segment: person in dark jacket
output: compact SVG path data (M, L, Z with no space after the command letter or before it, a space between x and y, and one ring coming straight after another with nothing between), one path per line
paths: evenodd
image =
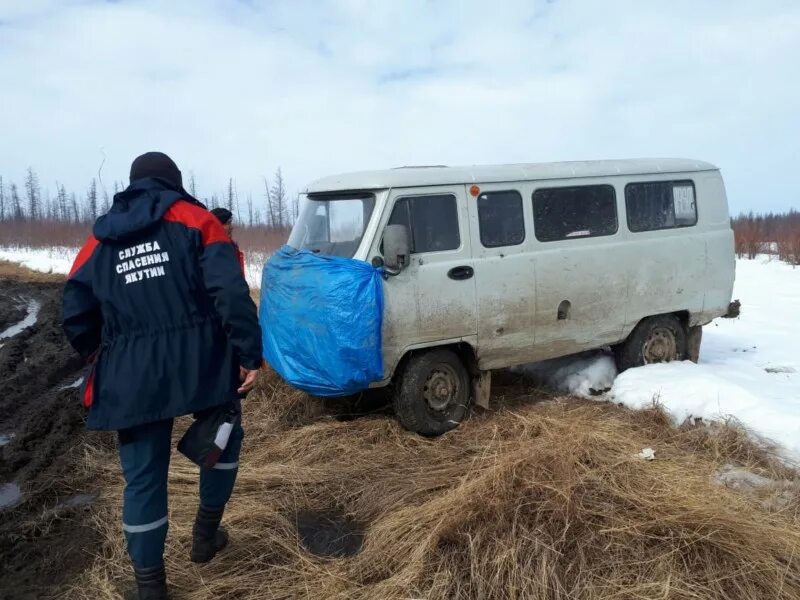
M236 250L217 219L183 189L180 171L168 155L152 152L140 156L132 163L129 188L115 195L111 210L95 222L93 232L76 258L63 293L63 328L71 345L92 364L81 390L83 405L88 409L87 428L118 431L121 465L126 482L123 507L123 526L141 600L167 598L163 553L168 524L167 485L173 418L234 403L253 386L262 361L261 337L254 304L237 262ZM200 503L194 527L191 560L206 562L227 544L227 534L219 525L234 485L243 433L238 424L214 469L200 469Z
M237 243L233 239L233 231L234 227L233 222L233 216L230 210L223 207L213 208L210 212L221 222L227 234L231 239L234 245L241 269L244 274L245 271L245 258Z

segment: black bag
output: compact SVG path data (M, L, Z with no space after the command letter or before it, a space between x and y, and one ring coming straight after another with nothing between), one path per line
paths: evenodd
M205 468L212 468L218 461L222 453L226 448L232 431L241 419L241 412L239 406L232 402L202 412L196 415L195 420L178 443L178 450L194 463Z

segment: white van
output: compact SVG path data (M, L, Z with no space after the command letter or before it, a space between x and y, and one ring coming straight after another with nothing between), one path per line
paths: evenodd
M734 247L723 180L717 167L701 161L677 159L638 159L467 167L417 167L347 174L320 179L307 187L304 206L287 244L296 248L368 261L386 269L383 349L385 379L372 386L394 385L394 407L402 424L424 435L437 435L457 425L465 416L470 402L488 403L491 371L607 346L614 349L621 369L653 362L697 358L701 326L728 312L734 278Z

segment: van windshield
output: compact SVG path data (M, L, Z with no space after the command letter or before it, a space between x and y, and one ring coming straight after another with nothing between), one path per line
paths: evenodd
M308 250L321 255L352 258L357 251L374 208L376 198L371 193L351 193L350 194L334 195L309 194L302 200L299 214L288 241L288 245L299 250Z

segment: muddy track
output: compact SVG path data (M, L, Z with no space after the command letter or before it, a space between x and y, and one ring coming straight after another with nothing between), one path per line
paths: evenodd
M30 314L31 303L39 305L34 324L0 341L0 445L0 486L5 486L6 494L0 505L0 532L0 598L40 598L57 594L67 582L90 563L96 535L86 521L86 506L93 492L91 484L79 469L80 452L87 435L84 429L84 411L79 402L77 387L68 387L83 375L84 366L65 340L60 328L61 284L2 280L0 284L0 333ZM11 498L17 489L21 493L18 499Z

